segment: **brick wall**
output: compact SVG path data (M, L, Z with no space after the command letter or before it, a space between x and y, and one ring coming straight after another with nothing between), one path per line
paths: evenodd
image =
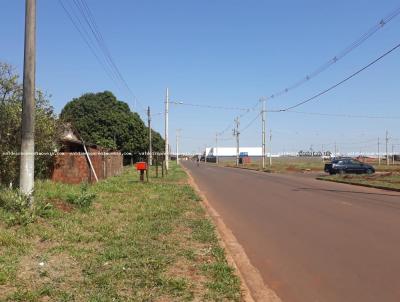
M69 152L65 152L57 155L55 159L54 167L52 177L52 181L75 184L86 182L92 183L96 181L93 173L90 168L89 162L85 154L81 153L81 154ZM86 149L90 152L90 157L97 176L99 180L112 176L120 174L123 168L123 157L121 153L117 152L105 154L106 151L99 148L90 147Z

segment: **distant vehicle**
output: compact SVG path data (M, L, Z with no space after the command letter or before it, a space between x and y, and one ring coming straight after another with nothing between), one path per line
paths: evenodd
M360 174L366 173L367 174L371 174L375 173L375 171L374 167L368 164L349 158L335 158L329 163L325 164L324 171L330 174L330 175L337 174L343 174L347 173Z

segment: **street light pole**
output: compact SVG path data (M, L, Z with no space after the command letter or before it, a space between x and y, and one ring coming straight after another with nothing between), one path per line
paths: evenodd
M34 178L34 137L35 115L35 75L36 53L36 0L26 0L25 15L25 34L24 57L23 91L22 117L21 140L20 176L20 191L29 197L31 206L33 202Z

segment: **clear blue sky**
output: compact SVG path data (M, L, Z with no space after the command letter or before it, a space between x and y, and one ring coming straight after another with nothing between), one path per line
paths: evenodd
M365 32L379 20L400 5L399 1L317 1L245 1L233 0L175 1L113 1L87 0L105 40L127 83L143 105L150 105L154 112L162 112L165 87L170 87L171 99L192 103L247 107L253 106L261 96L270 94L289 85L331 58ZM58 113L69 100L86 92L110 90L120 99L134 106L134 101L127 91L116 86L104 72L56 0L38 0L37 75L37 87L52 93L52 103ZM290 113L270 113L268 117L268 128L273 130L273 151L296 151L309 148L320 149L320 145L337 141L341 151L375 151L375 138L383 136L387 128L392 138L399 138L399 120L354 119L313 116ZM400 49L360 75L314 102L301 106L298 110L311 112L388 115L400 116L399 87ZM316 93L345 77L400 42L400 15L357 49L315 79L282 97L269 101L268 108L278 108L293 104ZM175 138L175 128L182 128L182 151L195 151L214 142L215 132L225 129L240 112L171 106L170 138ZM1 13L0 24L0 60L10 63L22 72L23 56L24 0L0 0ZM261 139L259 120L241 134L241 145L246 146L259 146ZM153 117L155 129L163 133L162 115ZM244 127L257 113L252 111L241 122ZM234 146L234 140L224 142L223 146ZM231 138L231 131L227 131L223 137Z

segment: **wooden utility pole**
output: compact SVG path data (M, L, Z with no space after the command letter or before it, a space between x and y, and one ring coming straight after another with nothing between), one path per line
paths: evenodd
M25 15L25 34L24 57L23 86L22 124L21 133L21 148L20 171L20 191L29 197L31 206L33 202L34 180L34 137L35 115L35 75L36 53L36 0L26 0Z
M147 114L148 116L148 134L149 148L148 153L149 151L148 158L148 166L151 166L152 164L152 136L151 121L151 117L150 106L148 106Z

